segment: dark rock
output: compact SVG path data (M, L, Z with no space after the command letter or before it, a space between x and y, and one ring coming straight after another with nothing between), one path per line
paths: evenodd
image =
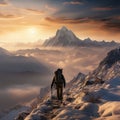
M72 102L76 99L74 98L69 97L65 99L67 100L65 101Z
M113 67L111 66L116 63L116 62L120 60L120 48L116 48L118 49L115 49L111 51L107 54L107 57L99 64L102 65L106 65L106 67L111 68L109 67Z
M31 113L27 112L23 112L19 114L17 118L14 119L16 120L24 120L26 116L27 116Z

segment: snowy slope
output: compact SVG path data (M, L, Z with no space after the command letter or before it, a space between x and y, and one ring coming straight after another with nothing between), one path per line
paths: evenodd
M120 116L119 108L120 104L120 83L120 78L115 78L117 79L113 79L108 82L104 83L103 85L99 84L96 84L89 86L84 87L84 89L79 89L81 88L80 84L81 85L80 79L72 84L72 87L67 88L65 92L64 99L64 101L65 105L60 105L58 102L56 107L54 101L47 97L46 98L42 103L38 104L37 108L34 109L29 116L27 116L25 120L48 120L52 119L53 120L67 120L65 119L74 120L90 120L94 119L96 120L100 119L102 120L107 119L107 120L111 119L112 120L114 117L114 120L119 120Z

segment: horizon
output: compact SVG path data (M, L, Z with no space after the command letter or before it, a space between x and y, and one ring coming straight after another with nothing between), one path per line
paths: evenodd
M43 43L47 40L49 40L49 39L54 37L56 35L57 31L62 29L64 27L68 30L73 32L74 33L76 37L80 39L79 40L85 41L83 40L88 39L89 39L93 41L102 42L114 42L119 43L119 41L113 40L104 40L106 39L99 40L93 39L88 36L88 37L83 38L83 39L76 35L72 30L65 26L62 26L56 30L53 36L48 37L50 38L43 39L39 39L38 41L38 39L35 41L30 41L18 42L20 41L17 42L0 42L1 43L0 46L0 47L5 49L9 51L15 51L21 49L30 49L28 48L32 49L42 47ZM28 31L32 33L30 34L35 34L36 31L33 30L37 30L35 28L33 29L29 28ZM8 45L6 48L6 43ZM25 47L26 46L28 47Z

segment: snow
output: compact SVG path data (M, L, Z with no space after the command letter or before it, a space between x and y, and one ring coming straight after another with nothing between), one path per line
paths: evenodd
M119 120L120 116L120 78L118 77L105 81L105 83L103 84L98 84L88 85L80 89L81 83L83 86L82 82L84 82L84 79L85 75L80 73L67 85L69 85L66 89L64 93L64 100L63 104L58 104L60 103L55 100L51 100L53 99L49 98L49 94L43 101L43 102L38 104L37 108L36 108L27 116L25 120L45 120L49 119L56 120L67 120L65 119L72 120L115 120Z
M74 110L70 108L68 108L64 110L59 113L53 120L68 120L66 119L71 120L90 120L89 117L88 117L85 115L79 110Z
M117 101L113 102L108 102L104 104L101 106L100 105L99 112L101 116L101 117L105 117L113 115L119 115L120 113L120 102L115 102Z
M16 117L17 116L22 112L25 111L29 111L29 107L25 106L21 107L15 109L15 108L9 112L8 111L8 115L7 113L4 117L0 118L0 120L14 120Z

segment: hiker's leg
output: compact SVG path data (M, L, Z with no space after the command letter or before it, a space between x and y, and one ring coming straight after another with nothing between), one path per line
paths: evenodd
M63 97L63 87L61 85L60 90L60 98L62 101Z
M59 100L61 100L61 88L59 86Z
M59 87L57 85L57 98L59 101Z
M58 85L57 90L57 97L59 101L61 96L60 93L61 95L60 91L61 93L60 88Z

